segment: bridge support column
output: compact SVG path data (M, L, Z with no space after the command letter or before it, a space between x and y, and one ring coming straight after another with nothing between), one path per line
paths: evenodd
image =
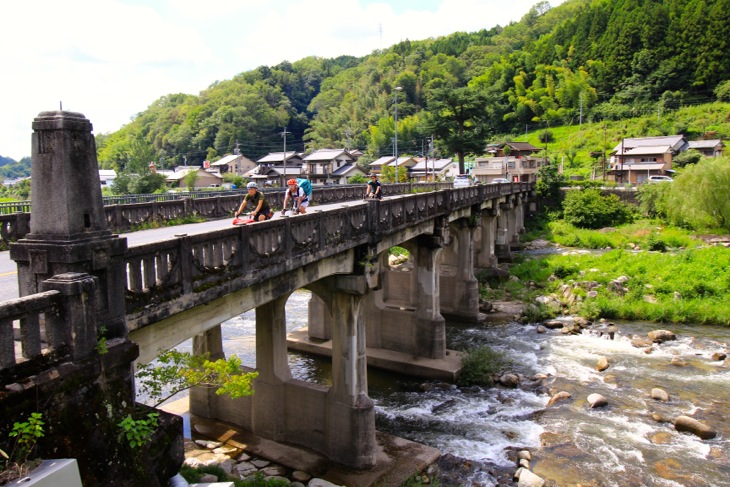
M256 308L256 369L260 375L253 381L254 394L252 398L252 407L251 428L253 433L263 437L277 441L286 441L286 422L281 420L286 416L286 393L285 382L291 381L291 373L288 365L286 341L286 323L285 306L289 296L288 294Z
M503 203L498 206L500 210L497 218L497 231L495 247L495 254L499 260L511 261L512 257L510 246L510 235L509 222L511 214L511 206L507 203Z
M509 228L510 236L510 245L513 247L519 247L520 245L519 235L524 231L524 224L522 211L523 207L520 198L515 198L512 211L511 211Z
M225 355L223 350L221 326L218 325L193 338L193 353L196 355L203 355L208 354L209 360L214 361L220 359L224 359Z
M478 283L474 275L474 261L473 236L476 228L466 219L461 219L451 224L452 240L451 248L445 250L445 255L449 255L452 261L449 267L450 272L446 275L442 274L442 282L441 305L444 316L467 321L477 321L479 316L479 294Z
M482 212L481 230L479 230L479 248L476 254L476 267L481 268L490 268L497 266L497 258L495 254L495 245L497 226L497 215L499 213L492 210L486 210Z
M418 249L416 259L416 274L417 296L415 338L417 350L424 356L430 358L444 358L446 350L445 329L445 320L441 313L440 277L438 271L437 260L442 249L440 237L421 236L418 240Z
M375 417L373 401L368 397L367 372L366 339L362 301L368 290L364 276L334 276L318 282L329 291L322 294L323 299L333 319L332 336L332 385L327 396L327 441L328 455L331 460L356 468L369 468L375 464L376 456Z

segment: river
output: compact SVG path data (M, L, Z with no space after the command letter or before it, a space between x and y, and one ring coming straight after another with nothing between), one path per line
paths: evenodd
M504 485L515 469L513 449L530 449L532 471L559 486L730 486L730 426L728 418L730 399L730 367L710 358L714 352L728 352L727 329L718 327L662 325L635 322L617 323L619 331L612 340L588 329L580 335L563 335L558 329L538 334L537 326L507 322L467 326L447 323L448 348L462 350L474 346L487 345L502 352L512 361L512 370L524 377L520 388L463 388L438 384L432 388L423 388L423 382L374 370L369 370L369 395L375 401L377 429L441 449L444 456L441 463L440 485ZM255 366L255 319L253 310L223 324L225 354L237 354L246 366ZM331 377L328 361L290 352L290 367L295 378L328 385ZM309 292L297 290L287 303L287 327L289 331L306 326ZM715 439L703 440L690 434L676 432L671 421L679 415L692 415L719 433ZM654 346L651 354L631 345L630 337L660 328L669 329L677 335L677 340ZM609 401L606 408L589 409L586 399L590 393L600 393ZM650 399L650 390L659 386L671 396L667 404ZM546 407L551 394L566 390L572 397ZM595 366L600 356L608 357L609 369L599 373ZM539 373L549 377L541 381L531 380ZM666 420L657 421L651 413ZM189 342L180 347L189 349Z

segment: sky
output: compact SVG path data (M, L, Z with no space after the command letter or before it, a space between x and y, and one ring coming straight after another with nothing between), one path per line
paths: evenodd
M0 155L17 160L31 155L32 120L41 112L60 109L81 113L92 122L94 134L115 132L162 96L175 93L198 94L215 82L228 79L262 65L273 66L285 61L294 62L308 56L330 58L342 55L363 56L406 39L417 40L445 35L458 31L471 32L520 20L538 0L129 0L35 0L0 2L0 144ZM552 0L553 7L563 0Z

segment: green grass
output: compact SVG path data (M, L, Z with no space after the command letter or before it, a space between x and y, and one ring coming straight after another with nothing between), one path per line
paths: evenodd
M510 271L519 278L522 286L531 279L545 288L535 291L526 289L523 293L529 300L538 294L558 293L562 285L595 280L599 284L597 297L583 301L579 306L579 313L592 318L602 317L616 319L643 320L659 322L730 325L730 306L726 306L730 299L730 251L722 247L704 247L680 250L673 252L631 252L623 250L613 250L600 255L554 255L532 260L517 265ZM630 279L624 286L629 290L623 296L609 289L609 282L621 276L626 276ZM549 276L555 276L555 280L549 281Z

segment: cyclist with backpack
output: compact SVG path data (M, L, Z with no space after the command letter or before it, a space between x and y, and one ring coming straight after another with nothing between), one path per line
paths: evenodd
M299 180L295 179L291 179L287 181L288 188L285 195L283 206L282 215L285 215L287 204L290 198L292 199L292 210L295 214L299 213L304 214L306 213L306 207L310 204L311 188L311 184L309 180L303 179ZM306 191L308 187L310 191Z
M255 207L253 212L251 214L251 218L255 221L263 221L271 218L273 214L268 203L266 201L265 196L262 192L258 191L258 186L256 182L249 182L247 185L248 194L244 198L238 210L235 214L236 218L242 213L249 202L253 203Z

